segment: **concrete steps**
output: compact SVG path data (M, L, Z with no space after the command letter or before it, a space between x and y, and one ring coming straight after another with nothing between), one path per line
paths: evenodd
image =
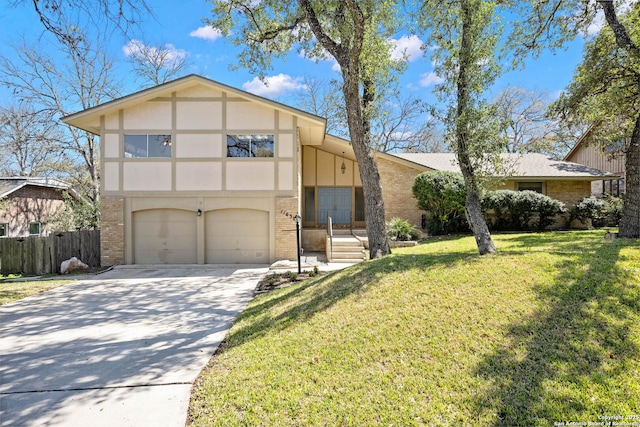
M333 243L333 249L330 261L336 263L356 263L363 262L366 258L365 249L363 243L358 239L352 235L342 234L334 234L332 241Z

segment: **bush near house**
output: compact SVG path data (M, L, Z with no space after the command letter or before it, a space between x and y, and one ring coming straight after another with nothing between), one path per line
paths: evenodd
M394 218L386 224L387 234L389 238L393 241L408 241L417 239L419 235L418 232L412 224L408 221L404 219L400 218Z
M603 211L605 223L602 225L614 226L618 226L619 223L622 217L623 203L623 199L620 197L608 196L608 195L604 197L605 202L605 206Z
M442 171L420 173L415 179L412 188L413 195L417 199L419 208L426 211L427 220L426 227L429 233L434 235L458 232L469 230L465 215L465 205L466 193L461 173Z
M494 230L508 231L543 230L554 223L556 215L566 212L565 205L561 202L539 193L532 191L497 190L486 193L482 201L482 206L486 216L489 217L488 224Z
M466 193L463 179L460 173L440 171L422 173L416 177L412 189L414 196L418 202L418 207L426 211L426 229L430 234L435 235L468 231L468 226L465 215L465 205ZM489 227L494 230L509 231L542 230L554 223L556 215L566 212L565 205L561 202L539 193L532 191L497 190L487 192L483 199L482 204Z
M574 220L578 220L584 224L591 222L593 226L598 227L609 225L614 226L618 224L622 214L622 208L623 202L621 198L611 196L607 196L603 198L591 196L583 199L582 201L572 208L569 214L569 224Z

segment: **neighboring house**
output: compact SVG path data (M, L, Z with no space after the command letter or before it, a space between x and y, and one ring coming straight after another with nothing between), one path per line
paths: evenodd
M593 125L580 137L576 144L565 157L564 160L574 162L608 172L616 176L614 177L606 177L601 180L593 181L591 189L592 195L598 195L609 194L617 197L625 192L625 158L623 154L619 153L608 153L595 144L589 144L592 133L597 125Z
M170 263L184 264L235 263L270 263L284 259L295 259L297 254L294 216L300 213L304 250L324 250L328 216L336 228L365 229L364 198L357 164L349 141L325 134L326 119L195 75L190 75L63 118L64 122L101 136L101 252L103 265ZM417 209L411 190L415 175L431 168L416 160L377 152L387 218L402 217L419 226L422 212Z
M52 231L47 221L64 206L63 192L67 191L76 194L69 184L53 178L25 177L0 177L0 237L26 237L32 235L46 236Z

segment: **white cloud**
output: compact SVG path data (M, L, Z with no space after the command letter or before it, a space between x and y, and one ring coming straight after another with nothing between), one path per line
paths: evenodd
M589 37L593 37L599 34L599 33L607 24L604 14L603 10L599 8L593 21L588 27L585 34ZM618 15L628 12L631 8L633 4L633 0L622 0L617 6L617 11Z
M303 81L304 79L300 77L295 78L282 73L274 76L267 77L264 82L257 77L250 81L243 84L242 87L249 92L261 96L278 97L288 92L307 88Z
M394 46L391 52L391 57L396 60L400 60L406 57L409 62L413 61L421 57L423 53L421 48L423 44L419 37L413 35L411 36L403 36L399 39L390 39Z
M140 53L145 47L144 43L140 41L134 39L129 41L126 45L124 45L122 49L124 54L129 57L134 56Z
M189 33L190 36L210 41L214 41L222 36L221 31L217 29L210 26L204 26L199 28Z
M424 73L422 74L419 82L420 86L427 87L443 83L445 79L434 72L430 72L428 73Z
M596 36L604 26L606 24L603 12L599 10L596 15L593 21L589 26L587 29L587 36Z
M152 58L158 58L162 57L166 63L179 62L183 60L188 56L188 52L182 49L178 49L172 44L165 44L163 48L147 45L146 45L141 41L134 39L128 42L122 49L124 54L129 57L141 57L149 59Z

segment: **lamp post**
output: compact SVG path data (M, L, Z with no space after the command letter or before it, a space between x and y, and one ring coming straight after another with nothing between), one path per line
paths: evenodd
M296 228L297 250L297 256L298 270L298 274L301 274L301 256L300 251L301 253L300 246L300 227L301 217L298 213L294 216L294 220L296 224Z

